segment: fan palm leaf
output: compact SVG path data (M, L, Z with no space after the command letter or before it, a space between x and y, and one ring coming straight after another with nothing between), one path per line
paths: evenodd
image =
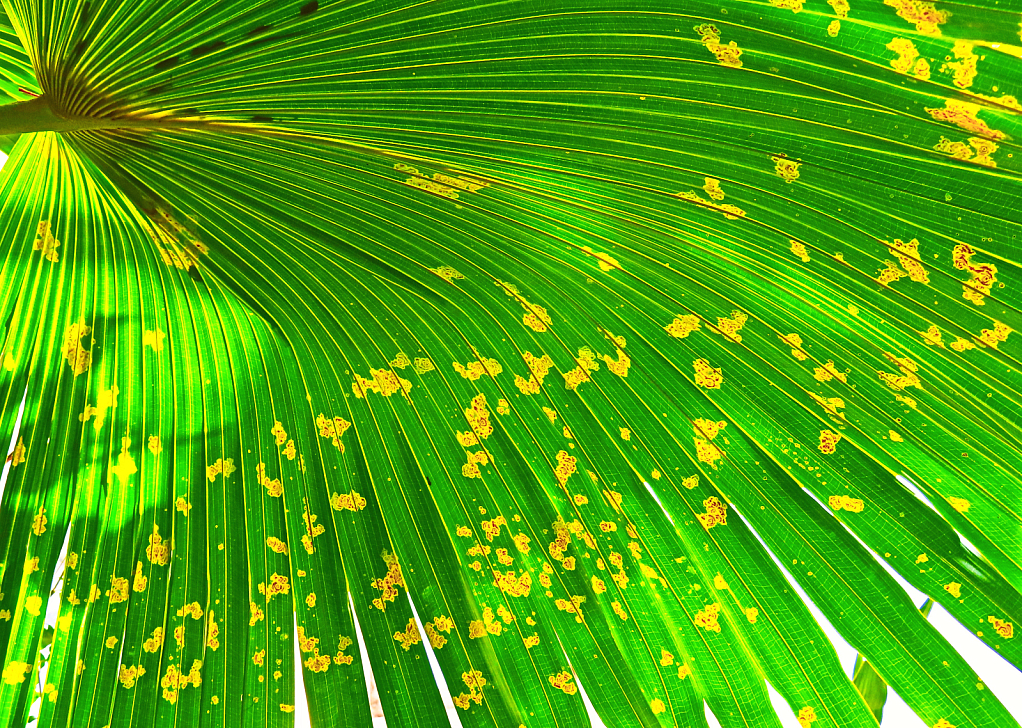
M776 689L806 728L877 725L791 579L928 726L1008 726L1015 720L904 593L891 571L930 597L1016 667L1022 584L1018 223L1019 15L993 4L740 2L494 2L44 2L5 0L0 33L0 132L18 140L0 177L1 438L13 443L0 514L0 725L23 725L35 712L41 725L291 725L295 669L303 669L313 725L365 725L370 720L355 617L389 722L402 726L448 725L426 650L434 652L464 726L572 726L587 723L579 683L608 726L706 725L705 703L723 726L779 726L767 689ZM55 630L36 691L47 599L55 575L62 578Z

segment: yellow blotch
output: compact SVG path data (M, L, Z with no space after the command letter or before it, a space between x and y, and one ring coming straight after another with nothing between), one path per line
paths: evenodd
M890 62L891 67L900 73L911 75L922 80L928 80L930 76L930 67L927 59L919 57L919 53L912 41L902 38L894 38L885 47L899 55Z
M558 482L564 487L569 477L576 472L576 465L577 459L571 456L565 451L562 450L557 453L557 465L554 471Z
M815 722L817 718L813 707L802 707L799 712L797 718L801 728L810 728L811 723Z
M150 346L154 351L159 352L164 350L164 342L166 335L163 331L158 328L154 330L144 330L142 339L143 347Z
M675 338L684 338L701 327L700 317L690 314L676 317L665 329L669 335Z
M937 36L941 34L939 27L947 21L951 14L943 10L937 10L933 3L920 0L884 0L884 4L895 9L897 15L909 23L915 25L917 31L923 34Z
M711 496L702 502L707 513L696 514L697 518L707 531L717 525L726 525L727 521L726 518L727 505L718 500L715 496Z
M944 590L951 594L955 598L961 598L961 584L953 581L943 586Z
M352 384L352 391L358 399L365 398L370 391L385 397L389 397L400 390L404 396L408 395L412 387L412 383L388 369L376 369L370 368L370 378L366 379L355 373L355 380Z
M720 186L720 181L714 178L709 177L705 177L703 189L710 198L717 201L724 200L725 194Z
M41 536L46 530L46 523L49 521L45 515L46 508L40 507L38 511L33 518L32 532L37 536Z
M810 257L804 244L795 240L790 240L790 251L804 263L810 262Z
M738 333L743 327L749 318L745 313L736 310L732 312L731 318L718 317L718 323L715 332L719 333L732 342L739 343L742 341L742 336Z
M43 220L38 223L36 237L33 242L33 251L39 251L44 259L52 263L59 262L59 254L56 249L61 246L61 242L54 237L51 230L49 221Z
M828 504L834 511L843 510L856 513L862 512L864 508L864 503L861 499L852 498L846 495L833 495L828 498Z
M963 298L970 301L976 305L984 305L984 297L989 294L992 287L996 281L997 267L991 263L978 264L971 261L976 252L968 244L957 244L952 251L952 259L955 269L966 270L971 276L970 280L963 283Z
M452 363L453 369L463 377L472 381L478 380L484 373L494 378L503 371L502 366L495 359L483 357L476 352L478 359L470 361L463 365L457 362Z
M96 419L93 424L95 430L99 431L104 423L109 409L116 407L119 390L116 385L112 385L108 390L101 387L97 399L96 407L90 406L87 402L83 412L79 417L80 422L88 422L94 415Z
M319 430L320 437L331 440L331 445L337 448L340 452L344 453L344 446L341 439L346 430L350 428L351 423L342 417L336 416L332 418L325 417L323 413L318 413L316 420L316 425Z
M440 266L435 268L428 268L429 271L442 278L449 283L453 283L456 280L464 279L466 277L461 274L450 266Z
M999 140L1005 139L1006 135L1003 131L991 129L986 122L977 117L977 112L982 108L977 104L955 99L946 99L944 108L924 108L935 120L953 124L971 133Z
M715 368L711 367L706 359L700 358L693 362L695 373L695 383L698 385L707 389L719 389L723 381L723 377L720 368Z
M899 368L901 372L900 374L894 374L886 372L878 372L880 380L886 383L890 389L897 391L901 391L909 387L914 387L922 389L921 382L917 374L918 366L914 361L909 358L900 358L885 352L885 357Z
M147 586L147 578L143 573L143 563L138 560L133 578L133 590L136 592L144 592Z
M952 49L955 60L951 61L951 56L946 57L946 62L941 67L941 72L952 72L952 79L955 86L964 89L970 87L978 73L977 65L980 57L973 52L973 44L963 40L956 40Z
M1004 620L998 618L991 615L987 617L987 622L991 624L996 633L1005 639L1009 639L1013 637L1013 624Z
M714 578L714 587L719 590L729 590L729 585L719 572Z
M800 174L799 170L801 162L787 158L786 155L777 155L770 158L775 164L775 174L783 179L786 183L790 184L799 178Z
M34 595L25 599L25 608L28 613L33 616L40 616L42 603L41 597Z
M912 281L924 283L929 283L928 274L922 265L918 248L919 243L916 238L906 242L895 238L890 245L890 248Z
M31 667L29 663L11 660L4 668L2 675L3 682L7 685L16 685L24 682L27 673Z
M704 23L693 28L699 36L702 43L716 58L721 65L736 68L743 67L740 58L742 52L734 41L726 45L721 43L720 31L715 25Z
M720 604L714 603L705 607L696 613L693 620L695 625L701 627L707 631L720 633L721 629L718 619Z
M594 252L590 246L584 246L580 249L596 259L601 271L608 272L615 269L622 269L618 261L607 254L602 252Z
M612 359L608 354L602 357L607 366L608 370L620 377L627 377L630 366L630 357L620 348L616 348L617 359Z
M904 440L900 434L893 430L889 430L888 436L892 441L897 442L903 442Z
M821 453L828 454L833 454L836 450L836 445L842 436L829 430L821 430L819 437L819 441L818 448Z
M752 624L756 623L758 616L759 612L758 608L750 607L746 609L745 608L744 612L748 621Z
M966 513L969 509L971 505L969 501L965 499L951 496L948 499L949 504L957 511L961 513Z
M655 699L650 702L651 709L654 714L657 715L664 713L666 711L666 707L661 699Z
M810 397L823 408L826 413L832 416L844 419L846 414L838 411L846 406L843 398L835 398L823 397L810 392Z
M74 373L75 377L86 372L91 365L91 352L85 349L82 344L81 339L90 333L90 328L82 322L70 325L65 332L63 340L62 356Z
M566 671L561 671L559 674L548 676L548 680L553 687L569 695L575 695L578 691L578 687L574 684L572 674Z
M843 382L847 382L847 374L838 370L833 360L828 360L823 367L814 367L814 379L821 382L825 382L835 378Z
M839 20L832 20L828 25L827 32L830 37L836 37L839 33L841 25Z
M953 158L971 162L993 168L998 167L991 155L998 150L999 145L992 141L981 137L969 137L968 145L964 142L954 142L942 135L934 148L935 150L947 154Z
M692 674L692 668L688 665L680 665L678 669L678 678L683 680Z

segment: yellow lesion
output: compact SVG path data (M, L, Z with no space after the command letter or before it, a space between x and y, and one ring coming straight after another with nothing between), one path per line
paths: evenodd
M804 263L810 262L810 257L804 244L793 239L788 242L790 242L790 249L791 253L800 259Z
M523 355L523 359L529 368L531 373L528 379L515 374L515 384L521 393L527 395L538 394L545 378L553 364L552 358L545 354L541 357L536 357L527 351Z
M547 331L549 326L552 326L552 319L545 308L531 303L520 293L515 285L501 281L494 282L504 290L507 295L515 299L522 305L526 312L523 315L523 324L534 331L541 333Z
M695 203L701 206L721 213L725 219L734 220L745 217L746 213L743 209L729 203L719 204L702 197L692 190L676 192L675 196L683 200Z
M1005 139L1006 134L998 130L991 129L986 122L977 117L977 113L981 108L978 104L956 99L946 99L944 108L924 108L935 120L953 124L971 133L999 140Z
M146 590L148 578L143 573L143 563L138 560L133 578L133 591L138 592L142 592Z
M942 136L933 149L947 154L953 158L971 162L990 167L997 167L996 161L991 156L999 147L994 141L979 137L972 137L968 139L968 146L965 142L953 141Z
M821 453L826 454L833 454L836 450L836 446L838 442L842 437L839 433L836 433L828 429L820 431L818 448Z
M828 504L833 510L837 511L844 510L849 512L858 513L862 512L864 508L864 502L860 499L852 498L846 495L833 495L828 498Z
M407 397L413 385L410 381L400 377L390 369L376 369L370 368L370 378L366 379L355 373L355 380L352 384L352 390L356 397L360 399L365 398L370 391L385 397L389 397L400 390Z
M800 177L799 169L802 162L787 158L784 154L769 157L773 161L775 166L774 173L788 184L792 183Z
M690 314L676 316L673 321L664 328L669 335L675 338L685 338L691 333L697 330L701 327L701 322L698 316Z
M269 584L261 582L257 587L258 591L265 596L268 602L274 596L281 594L289 594L291 589L289 578L275 572L271 575Z
M899 358L885 351L885 357L899 368L901 374L895 374L887 372L878 372L879 378L891 389L899 392L909 387L922 388L921 381L916 373L919 366L909 357Z
M416 357L413 362L413 369L415 373L421 375L431 371L435 370L435 366L429 358L421 357Z
M207 478L209 482L214 482L218 474L223 474L224 479L228 477L236 470L232 458L224 459L218 458L215 463L206 469Z
M716 58L721 65L736 68L743 67L740 58L742 52L734 40L726 45L721 43L720 31L715 25L704 23L693 28L699 36L702 43Z
M725 194L720 185L720 181L714 178L709 177L705 177L703 189L706 194L712 199L719 202L725 198Z
M95 430L99 431L104 423L109 410L117 406L117 397L119 393L119 389L115 384L108 389L101 387L97 399L97 403L94 407L86 403L84 411L79 417L80 422L88 422L92 417L96 418L93 424Z
M835 378L843 382L847 382L847 374L838 370L833 360L828 360L823 367L814 367L814 379L821 382L826 382Z
M118 454L116 464L109 467L108 478L108 483L112 483L115 477L119 480L122 486L126 486L130 476L138 472L138 469L129 449L132 441L127 437L123 437L122 440L121 452Z
M943 585L943 589L953 596L955 598L961 598L961 584L953 581Z
M386 602L393 602L397 596L399 587L404 588L405 586L400 566L395 555L383 550L381 557L388 567L387 574L382 578L372 580L371 587L381 591L381 596L372 600L372 606L382 611L386 611Z
M337 448L340 452L344 453L344 446L341 439L346 430L351 427L351 423L342 417L338 416L331 418L325 417L323 413L318 413L316 420L316 425L319 430L320 437L331 440L331 445Z
M1006 341L1012 330L1004 324L1000 322L994 322L994 329L982 329L979 338L980 342L992 348L998 348L998 344Z
M743 337L738 333L744 326L748 319L748 315L740 311L734 310L731 314L731 318L718 317L715 332L719 333L729 340L735 343L740 343Z
M966 513L972 505L967 499L952 496L947 499L949 504L957 511L961 513Z
M919 243L916 238L906 242L895 238L890 245L890 248L911 280L916 282L929 283L928 273L922 265L918 248ZM886 269L879 271L877 281L884 285L899 279L904 275L897 265L889 261L885 261Z
M311 513L309 503L307 497L303 501L303 519L306 531L301 540L306 551L311 555L314 551L312 540L325 532L325 526L316 523L318 516Z
M946 56L946 61L941 67L941 72L950 72L955 86L962 89L971 87L978 72L977 66L980 58L973 50L974 44L964 40L956 40L952 49L952 54L956 60L951 61L951 56Z
M581 250L595 258L601 271L605 272L609 272L616 269L622 269L620 263L615 259L606 253L600 252L596 252L589 246L582 246Z
M493 431L493 427L490 421L490 412L487 405L485 394L479 394L472 399L470 407L464 410L467 421L478 438L486 440Z
M695 614L693 620L695 625L707 631L711 631L720 634L721 628L718 620L720 608L719 603L713 603L706 606Z
M707 513L696 514L696 517L706 530L709 530L715 526L727 524L727 505L714 496L711 496L702 502Z
M554 470L555 476L562 487L565 486L569 477L576 472L576 466L577 458L570 456L566 451L562 450L557 453L557 465Z
M403 180L402 184L434 194L448 199L455 200L459 199L459 195L455 188L441 183L437 181L417 176L410 176Z
M565 381L565 385L566 389L574 391L582 383L591 380L590 373L599 370L599 364L596 360L596 355L587 347L578 348L578 355L576 358L577 366L573 369L563 374Z
M817 720L814 708L809 706L800 708L797 719L801 728L810 728L811 724Z
M92 353L84 347L81 340L90 333L91 329L82 322L70 325L66 330L63 338L62 353L63 358L71 368L75 377L86 372L90 368L92 361Z
M266 539L266 546L274 552L280 554L288 554L288 549L287 544L279 538L271 536Z
M401 648L408 652L413 645L421 643L421 636L415 622L414 618L410 618L404 630L399 632L394 632L393 639L400 643Z
M163 351L164 347L164 342L166 335L163 331L158 328L154 330L144 330L142 342L143 347L148 346L157 352Z
M61 246L61 242L54 237L49 220L42 220L38 223L36 236L33 242L33 251L37 251L41 253L42 257L49 262L54 263L59 261L59 254L56 249Z
M895 37L885 47L899 55L890 62L891 67L900 73L914 76L922 80L928 80L930 76L930 67L928 62L925 58L921 58L913 42L907 39Z
M473 346L473 352L476 353L477 359L468 362L464 365L457 362L452 363L453 369L463 377L472 381L478 380L482 376L487 373L491 378L495 377L503 371L502 366L495 359L483 357L477 353Z
M26 461L27 448L24 443L23 437L19 437L18 442L11 454L11 467L16 467Z
M800 12L803 8L804 0L769 0L770 4L775 7L782 9L790 10L794 13Z
M713 368L706 359L700 358L693 362L696 384L707 389L720 389L723 379L721 368Z
M987 622L993 626L994 631L1004 639L1009 639L1013 637L1013 624L992 615L987 617Z
M967 271L970 275L970 280L963 283L963 298L977 305L985 305L984 299L990 292L993 285L996 281L997 270L996 266L990 263L974 263L972 259L976 252L971 246L963 243L955 246L952 252L952 259L954 268Z
M917 31L923 34L937 36L941 34L939 26L945 23L952 14L943 10L937 10L933 3L920 0L884 0L884 4L894 8L898 16L911 24L915 25Z
M283 492L283 485L279 478L271 479L266 475L264 463L259 463L256 468L257 480L266 490L269 497L280 497Z
M163 451L162 442L159 436L153 435L148 437L147 446L150 452L154 455L158 455Z
M17 685L25 682L26 675L31 667L30 663L12 660L3 668L2 677L4 684L9 685Z
M452 283L456 280L460 280L466 277L450 266L443 265L435 268L428 268L429 271L442 278L449 283Z
M822 397L811 392L810 395L816 403L820 405L828 415L844 419L846 415L838 410L845 408L845 401L841 398L834 398Z
M791 347L791 355L800 361L804 361L808 358L808 354L803 349L804 342L801 336L795 332L786 336L779 335L779 338L787 345Z

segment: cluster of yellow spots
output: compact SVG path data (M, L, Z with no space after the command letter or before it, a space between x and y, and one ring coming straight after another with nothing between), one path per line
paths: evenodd
M143 563L138 560L133 577L133 582L132 587L135 592L144 592L147 586L147 578L143 573Z
M467 420L475 434L481 439L486 439L493 431L493 427L490 423L489 419L490 413L486 402L486 398L484 394L478 394L471 401L471 406L464 411Z
M804 0L769 0L772 6L782 9L790 10L794 13L800 12L803 8Z
M380 597L373 599L372 605L381 611L385 611L386 607L385 603L394 601L398 593L398 587L405 587L400 565L397 560L397 556L385 550L381 553L381 557L388 567L388 573L381 579L374 579L371 583L372 587L382 592Z
M34 595L27 598L25 602L26 611L27 611L33 616L40 616L40 612L43 601L41 597L37 595Z
M412 388L412 382L400 377L390 369L376 369L370 368L371 379L366 379L355 373L355 380L352 385L353 392L357 398L361 399L365 397L369 391L388 397L401 390L406 397Z
M455 705L463 710L467 710L470 706L470 701L475 703L480 706L482 702L482 688L488 683L479 670L473 670L462 674L462 679L469 691L468 693L461 692L458 696L453 696L452 699Z
M749 607L744 610L746 617L750 624L755 624L758 618L759 612L757 608L753 607Z
M253 601L250 601L250 626L255 626L259 621L263 621L265 617L263 610Z
M125 436L122 440L122 446L121 451L118 455L116 465L109 466L108 479L108 483L112 483L115 477L119 480L122 485L127 485L129 476L139 472L136 464L129 450L131 439Z
M5 667L2 674L3 682L7 685L16 685L24 682L27 673L31 666L29 663L11 660Z
M283 492L283 486L280 479L271 479L266 475L264 463L259 463L256 468L258 482L266 489L268 495L272 497L280 497Z
M104 593L109 599L111 604L127 601L129 594L129 584L127 579L122 577L110 576L111 588Z
M179 496L175 502L175 509L179 512L181 512L186 518L189 514L190 510L192 507L190 503L182 496Z
M527 395L538 394L543 383L545 377L553 365L552 359L547 354L540 357L536 357L527 351L523 354L523 358L530 370L531 374L528 380L518 375L515 375L515 384L521 393Z
M94 415L96 419L93 425L96 432L101 429L109 410L117 406L117 397L119 393L119 389L116 385L112 385L109 389L100 387L96 406L92 406L86 403L83 413L79 415L80 422L88 422Z
M833 397L823 397L811 392L810 397L823 408L826 413L834 417L845 419L845 413L838 411L846 406L843 398Z
M661 699L655 699L650 702L652 712L656 715L666 712L666 707L664 703ZM787 0L771 0L773 5L776 2L784 2ZM798 0L801 4L802 0Z
M691 190L674 193L680 199L698 204L703 207L719 212L728 220L735 220L746 216L746 212L741 208L729 203L722 204L718 204L700 196L699 194Z
M71 368L75 376L85 373L91 365L92 357L91 352L85 349L80 340L90 333L90 328L83 323L72 324L66 329L63 340L62 353L63 358Z
M416 176L410 176L401 182L410 187L423 190L451 200L455 200L459 199L459 194L455 189L445 184L424 177Z
M833 20L828 26L827 31L829 36L836 37L840 30L840 19L847 19L850 9L850 5L847 0L828 0L828 4L834 9L838 19Z
M836 446L838 442L842 437L839 433L836 433L828 429L820 431L818 447L819 451L824 454L833 454L836 450Z
M698 316L691 314L676 316L671 323L664 328L669 335L675 338L684 338L701 327L701 322Z
M49 221L43 220L38 223L36 237L33 242L33 251L39 251L44 259L52 263L59 262L59 254L56 249L61 245L60 241L56 239L52 233Z
M46 508L40 506L39 510L33 517L32 531L34 535L41 536L46 530L46 523L49 521L45 515Z
M320 437L330 439L333 446L337 448L340 452L344 453L344 446L341 439L346 430L350 428L351 423L342 417L338 416L331 418L326 418L323 413L317 414L316 425L319 430Z
M116 645L119 639L115 636L111 636L106 640L105 645L108 649L113 649Z
M987 622L991 624L998 635L1005 639L1009 639L1013 637L1013 624L1004 620L995 617L991 615L987 617Z
M940 35L939 25L945 23L950 16L949 12L937 9L933 3L920 0L884 0L884 4L894 8L898 16L911 24L915 25L917 31L926 35Z
M508 401L504 398L500 398L497 403L496 412L500 415L506 415L510 413L510 405Z
M990 128L986 122L976 116L981 107L977 104L955 99L945 99L945 108L926 108L925 110L936 120L954 124L967 131L980 135L1000 140L1005 138L1005 133Z
M945 718L941 718L937 723L932 726L932 728L957 728L953 725Z
M463 365L457 362L452 363L453 369L463 377L472 381L478 380L482 375L487 374L492 378L500 374L503 370L500 364L497 360L480 356L477 351L475 352L478 358Z
M720 607L719 603L713 603L705 606L704 608L696 613L693 619L695 625L709 631L719 633L721 629L718 618Z
M941 66L941 72L952 72L952 79L955 86L964 89L970 87L978 73L977 66L980 57L973 52L973 44L963 40L956 40L952 52L956 60L952 61L950 55L945 58L946 62Z
M616 615L623 621L626 621L628 618L628 614L623 608L619 601L611 601L611 606Z
M682 485L687 489L691 490L698 486L699 478L698 474L682 479Z
M580 609L581 605L586 602L587 597L579 595L572 595L570 600L560 599L555 599L555 605L559 611L563 611L569 614L574 614L576 623L583 623L583 618Z
M742 341L742 336L738 333L744 326L748 319L747 314L737 310L731 312L731 318L718 317L716 331L732 342L739 343Z
M480 465L487 465L489 461L488 454L481 450L475 453L471 452L466 452L467 461L462 467L462 473L465 478L477 478L481 477Z
M330 500L331 507L335 510L346 510L356 512L366 507L366 500L357 492L353 490L348 493L332 493Z
M864 507L864 502L860 499L852 498L846 495L833 495L828 498L828 504L834 511L844 510L855 513L859 513L863 511Z
M562 670L560 673L548 676L548 680L554 688L562 691L568 695L575 695L578 689L573 680L574 678L570 672Z
M531 540L528 536L520 532L512 538L516 547L520 553L526 554L530 552L529 544Z
M953 596L956 599L961 597L961 584L953 581L949 583L944 585L943 584L943 589Z
M159 535L159 526L154 523L153 531L148 540L149 544L146 550L146 554L149 561L158 565L164 566L167 564L169 556L169 544Z
M407 652L413 645L418 644L422 641L419 631L414 619L410 618L407 625L403 631L395 632L393 636L394 640L400 643L401 647Z
M715 422L699 418L694 421L694 441L697 457L700 461L708 464L715 469L717 461L723 457L723 453L719 447L711 442L726 425L724 421ZM692 483L691 488L698 482L697 476L692 476L696 478Z
M219 634L219 626L214 617L214 611L210 609L208 616L207 629L206 646L215 652L219 646L219 642L218 638Z
M552 424L556 422L558 415L556 410L544 406L542 409Z
M325 532L325 526L316 523L318 516L311 513L307 497L305 497L303 507L303 519L306 531L301 540L306 551L310 554L314 553L313 539L319 536Z
M693 361L695 376L695 383L699 386L709 389L720 389L723 379L721 368L713 368L706 359L702 358Z
M826 382L836 378L842 382L847 382L847 373L838 370L833 360L828 360L823 367L814 367L814 379L821 382Z
M596 259L600 270L604 272L609 272L615 269L623 269L618 261L606 253L600 252L594 252L590 246L584 246L580 249Z
M218 458L214 464L207 467L206 471L208 482L214 482L218 474L223 474L224 478L228 477L236 470L233 459L229 458L225 460Z
M338 645L338 652L333 658L333 662L338 665L351 665L353 661L353 656L344 654L344 651L353 644L353 640L349 637L341 635L343 636L339 636Z
M548 327L552 325L552 320L545 308L534 304L530 304L519 291L515 285L501 281L495 281L496 285L502 288L508 296L514 298L522 305L526 312L524 313L522 318L523 324L534 331L541 333L547 331Z
M775 174L784 180L788 184L792 183L800 177L799 169L802 162L790 159L784 154L772 156L770 159L775 163Z
M590 373L599 370L599 365L596 359L596 355L587 347L583 347L578 350L578 355L576 359L578 365L573 369L568 372L563 374L565 381L565 387L569 390L576 390L579 384L591 380Z
M797 719L801 728L810 728L811 724L817 720L814 708L808 706L800 709Z
M432 622L427 622L424 626L425 631L432 647L435 649L440 649L449 641L440 632L449 634L454 626L454 622L447 616L441 615Z
M998 348L998 344L1006 341L1012 330L1004 324L1000 322L995 322L993 329L982 329L979 339L982 343L993 348Z
M155 653L162 647L165 636L165 630L161 627L157 627L153 631L150 637L143 642L143 650L148 653Z
M128 666L122 665L119 672L118 678L122 685L126 689L130 689L134 687L136 681L145 675L146 671L141 665L135 666Z
M523 638L523 643L526 648L530 649L540 643L540 639L537 633L535 633L531 636Z
M274 596L278 594L286 594L290 593L290 585L289 578L275 572L271 576L269 586L262 582L257 587L259 592L265 596L268 602Z
M719 63L725 66L737 68L743 67L740 58L742 52L733 40L728 45L721 44L720 31L716 26L708 23L693 27L695 31L699 36L702 43L717 59Z
M162 695L164 699L173 704L177 701L179 691L189 686L199 687L202 681L201 676L202 661L194 660L189 673L185 674L174 664L168 665L167 672L160 682L161 687L163 688Z
M718 525L726 525L727 521L726 510L727 512L727 505L718 500L715 496L711 496L702 502L707 512L695 515L706 531Z
M896 37L887 44L886 48L896 53L898 57L891 61L890 65L897 71L924 80L928 80L930 76L930 67L928 61L924 58L919 57L919 53L914 44L910 40Z
M530 592L532 584L532 578L528 571L524 571L519 577L514 570L510 570L504 573L493 569L494 582L492 583L509 596L517 597L528 596Z
M317 596L315 592L310 592L307 596L305 600L306 604L310 609L315 608L317 601Z
M896 264L890 261L885 261L886 268L878 272L877 281L883 285L887 285L892 281L900 279L906 273L913 282L929 283L929 277L921 262L918 250L918 239L913 239L907 242L895 238L889 247L901 264L905 272L898 268Z
M998 150L999 145L988 139L980 137L970 137L967 144L963 142L954 142L942 136L933 149L947 154L953 158L971 162L992 168L997 166L996 162L991 155Z
M953 265L957 270L965 270L970 273L971 279L967 282L963 282L963 298L970 301L976 305L984 305L984 297L989 294L992 286L996 281L997 269L995 265L987 263L981 264L973 263L972 258L976 252L968 245L963 243L955 246L952 253Z
M18 442L11 455L11 463L12 467L16 467L26 461L26 457L27 449L24 444L23 437L19 437Z
M481 523L481 527L488 541L492 542L494 538L500 535L500 530L501 526L507 526L507 522L505 516L499 516L493 519L482 521Z
M972 505L968 500L961 498L952 496L947 499L949 504L957 511L961 513L966 513Z
M556 454L557 465L553 471L558 482L562 487L566 485L568 478L576 472L576 465L577 459L569 454L565 451L561 450Z
M914 361L907 357L903 358L896 357L888 353L884 353L886 358L900 369L901 374L894 374L886 372L878 372L880 380L886 383L890 389L897 391L901 391L909 387L922 388L920 379L916 373L918 370L918 366Z
M692 674L692 668L688 665L680 665L678 669L678 673L677 675L679 679L683 680Z
M505 624L509 624L515 620L513 616L503 605L499 606L495 617L494 610L490 607L483 604L482 619L469 621L469 635L470 639L478 639L484 637L488 634L495 636L499 636L503 632Z
M810 257L804 244L798 241L792 239L790 241L790 251L804 263L810 262Z
M435 268L428 268L429 271L445 280L449 283L452 283L456 280L462 280L466 277L450 266L443 265Z

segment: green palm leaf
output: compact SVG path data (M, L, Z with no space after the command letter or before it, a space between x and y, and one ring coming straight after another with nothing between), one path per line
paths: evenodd
M772 685L807 728L877 725L821 628L785 579L781 565L866 661L876 685L888 684L931 726L1015 726L1013 718L918 610L874 554L1017 666L1022 658L1013 628L1022 618L1019 421L1018 196L1019 14L996 7L890 0L885 4L574 2L175 3L5 1L0 31L0 89L44 94L0 111L0 134L20 136L0 177L1 438L15 438L0 514L0 725L23 725L37 709L40 725L292 725L295 669L302 669L314 726L370 721L355 625L356 615L388 720L398 726L448 725L423 642L430 642L465 726L576 726L587 722L579 682L608 726L705 725L704 702L725 727L779 725L767 693ZM33 706L50 583L64 575L38 708Z

